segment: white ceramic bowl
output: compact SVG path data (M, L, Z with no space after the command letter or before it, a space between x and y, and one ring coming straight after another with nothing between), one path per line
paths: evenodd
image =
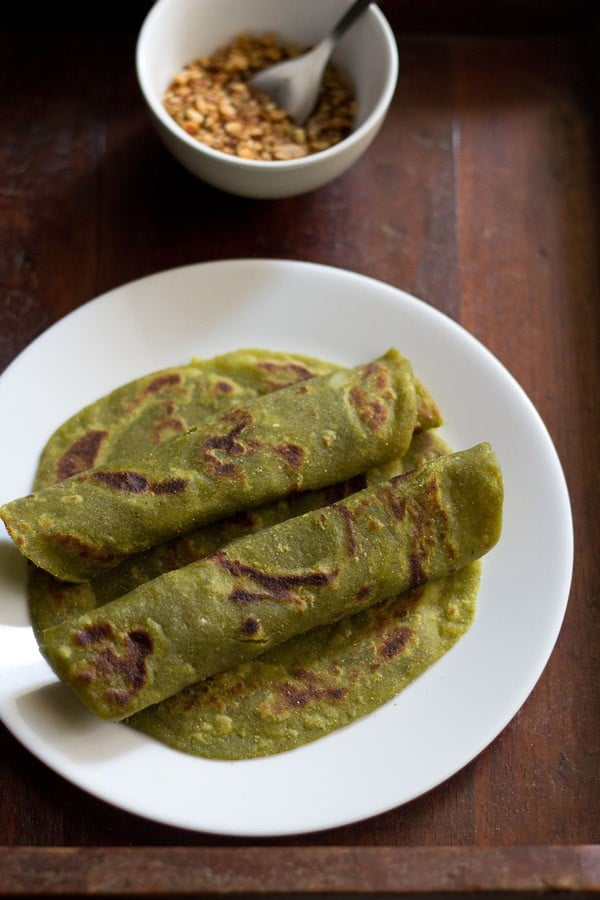
M398 70L397 47L389 24L379 9L372 4L340 41L332 59L352 78L357 96L356 128L347 138L328 149L299 159L268 162L243 159L216 151L195 140L174 122L163 107L162 97L173 76L195 58L214 51L241 32L265 33L274 32L302 46L311 46L325 34L349 6L349 0L157 0L143 23L137 42L136 65L139 84L160 137L179 162L195 175L214 186L237 195L262 198L293 196L318 188L347 170L365 151L381 127L394 92Z

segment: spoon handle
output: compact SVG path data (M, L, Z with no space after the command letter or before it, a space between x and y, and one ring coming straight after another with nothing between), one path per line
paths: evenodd
M335 41L339 40L346 31L370 4L373 0L355 0L333 29L330 36Z

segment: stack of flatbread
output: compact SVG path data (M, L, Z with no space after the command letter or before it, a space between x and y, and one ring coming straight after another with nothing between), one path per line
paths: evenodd
M329 733L388 701L456 643L473 621L480 574L479 560L499 539L502 513L502 479L498 463L488 443L453 454L436 433L442 421L435 402L397 350L351 370L311 358L270 351L244 350L147 375L120 388L76 414L52 435L41 457L33 493L3 506L0 513L12 538L30 562L29 597L32 624L42 652L60 678L100 717L126 723L182 751L212 758L242 759L286 751Z

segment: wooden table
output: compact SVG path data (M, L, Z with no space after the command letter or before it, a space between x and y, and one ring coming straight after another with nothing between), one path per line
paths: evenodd
M391 0L382 4L397 32L402 72L388 121L367 155L335 183L309 195L283 201L253 201L226 196L193 179L168 156L152 131L138 91L132 66L135 37L148 4L108 4L90 26L67 6L35 14L17 9L1 14L0 225L0 369L50 324L96 295L140 276L186 263L245 256L303 259L352 269L405 289L456 319L498 356L526 390L548 426L566 472L575 519L576 559L572 591L564 626L545 672L527 702L498 738L466 768L419 800L360 824L296 838L253 841L218 838L153 824L93 799L51 772L0 726L0 894L198 895L225 894L294 896L513 893L525 896L544 890L582 895L600 891L600 578L597 547L600 528L599 225L598 198L597 29L585 2L454 3L455 16L434 0L419 5ZM10 423L3 422L3 440L10 440Z

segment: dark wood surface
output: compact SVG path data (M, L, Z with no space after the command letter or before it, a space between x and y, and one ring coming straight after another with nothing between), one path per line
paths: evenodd
M267 872L281 871L281 893L458 891L600 890L600 569L598 558L600 491L599 253L597 72L593 22L586 3L571 5L577 15L566 29L565 3L548 4L549 20L530 18L542 4L530 3L523 35L513 25L496 33L446 34L404 33L406 5L389 0L383 6L397 32L402 73L388 120L367 155L336 182L311 194L289 200L253 201L224 195L193 179L165 152L152 131L135 82L132 56L142 11L139 3L121 29L101 20L96 29L74 27L72 18L43 27L23 15L4 20L0 39L0 370L51 323L98 294L135 278L185 263L245 256L303 259L349 268L407 290L458 320L500 358L531 397L548 426L566 472L574 512L576 557L573 585L565 622L547 668L525 705L491 746L446 783L408 805L359 824L303 837L254 841L228 839L169 828L123 813L82 793L38 762L0 725L0 846L0 895L33 890L23 871L48 874L36 882L40 890L52 890L52 871L71 879L71 893L95 887L80 876L90 857L51 849L36 857L10 848L111 847L148 888L150 848L199 848L185 865L201 867L209 891L211 864L238 874L221 892L260 893ZM298 872L312 860L320 878L303 884ZM370 873L351 885L348 847L358 871ZM111 893L107 872L94 857L103 892ZM444 865L464 874L451 883L440 876ZM368 848L387 848L382 857L360 855ZM165 891L164 871L158 864L157 890ZM173 890L189 891L192 883L175 880ZM139 848L138 856L123 857L123 847ZM3 422L2 440L10 440L10 422ZM444 857L450 845L466 856ZM488 847L504 855L476 856ZM302 868L290 876L290 858Z
M43 892L45 896L85 895L130 897L139 891L142 896L272 896L343 897L372 896L374 892L384 897L425 895L429 897L468 894L486 898L508 892L513 896L539 898L541 892L552 890L553 898L594 893L600 874L600 865L593 847L516 848L478 848L444 847L433 850L426 848L364 847L358 851L353 847L273 847L267 852L262 848L197 848L185 847L163 848L0 848L0 870L9 875L13 897Z

